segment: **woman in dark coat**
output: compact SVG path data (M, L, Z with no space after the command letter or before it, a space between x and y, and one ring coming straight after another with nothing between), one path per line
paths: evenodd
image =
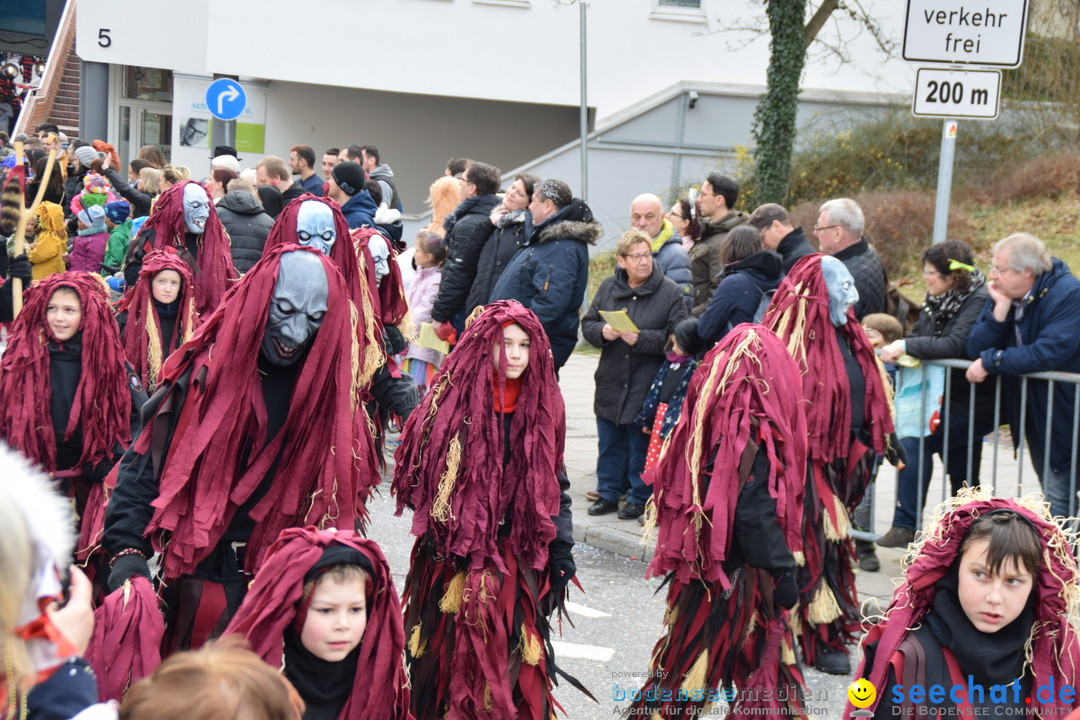
M922 514L933 464L933 454L943 454L945 430L948 427L948 472L953 496L965 482L974 487L978 485L983 436L993 430L994 385L990 384L975 385L975 418L972 442L968 442L971 386L961 371L950 370L950 402L935 432L925 437L920 455L920 437L900 437L909 462L898 474L897 503L891 528L877 543L885 547L905 547L914 540L917 518ZM987 294L984 274L975 268L972 248L966 243L955 239L931 246L923 255L924 272L928 293L912 335L882 348L882 362L894 362L904 353L919 359L962 358L972 328L986 302ZM922 470L921 490L919 480L921 466Z
M231 252L235 267L240 274L246 273L262 256L265 244L274 220L264 209L252 191L250 184L240 180L229 181L228 191L220 200L216 207L218 216L229 235Z
M764 249L760 233L750 225L742 225L732 229L725 241L722 252L724 267L722 278L699 321L698 331L703 341L710 345L718 341L736 325L746 322L759 322L764 314L758 315L759 309L763 311L780 282L782 274L782 260L780 255L770 250Z
M525 224L527 208L532 199L534 186L540 180L536 176L524 173L517 175L504 195L503 200L491 213L490 219L495 228L483 246L478 263L476 276L466 302L466 308L470 309L487 304L492 291L513 255L527 243Z
M653 262L650 237L636 228L623 234L616 246L618 268L602 283L582 321L582 330L586 341L603 351L595 374L596 389L594 407L597 419L599 446L597 465L598 498L588 509L589 515L603 515L618 510L621 519L635 519L643 513L652 490L641 481L649 439L635 421L642 408L653 379L665 359L665 345L676 324L687 315L681 288L663 274ZM637 330L632 332L617 332L599 312L625 310ZM627 495L626 505L619 510L619 498L625 491Z

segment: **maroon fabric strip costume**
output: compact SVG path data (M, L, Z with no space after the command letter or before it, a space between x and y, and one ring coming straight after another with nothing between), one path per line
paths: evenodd
M545 333L535 315L516 302L493 303L472 323L438 372L431 390L408 419L395 458L393 490L398 499L398 515L406 506L414 510L412 533L417 536L430 533L440 554L464 557L471 569L481 569L489 560L505 573L498 547L505 539L499 537L501 521L506 516L510 525L509 544L525 566L540 569L547 566L547 547L556 534L551 518L559 513L559 488L555 480L562 464L565 439L564 407ZM531 338L530 359L509 432L512 451L508 462L503 465L503 416L495 412L493 394L479 389L491 385L493 352L502 352L502 330L505 322L518 323ZM456 442L460 459L453 478L447 477L448 456ZM449 484L449 497L439 497Z
M871 478L874 455L884 453L893 426L890 395L882 368L866 335L849 307L846 322L837 329L829 318L829 293L821 268L821 253L802 257L780 285L761 323L778 334L795 360L801 374L809 443L809 462L803 521L805 564L798 568L800 595L797 628L806 661L813 664L822 646L844 653L859 631L857 596L853 571L854 548L846 533L849 512L859 503ZM851 435L851 385L836 337L838 332L851 349L865 380L863 435L868 438L869 448Z
M114 699L119 701L130 686L152 673L161 662L161 644L165 629L156 594L150 582L142 577L133 577L130 583L107 596L101 606L94 612L94 630L85 658L93 668L98 680L99 697L103 701Z
M767 490L776 505L776 520L789 551L800 552L806 439L805 418L800 408L802 392L798 369L779 338L761 325L740 324L706 355L690 381L682 414L656 464L643 478L654 486L652 504L659 533L655 554L645 577L666 577L669 584L664 633L654 651L648 679L641 691L671 692L668 702L638 702L635 712L687 718L707 705L709 690L735 685L742 694L736 706L742 713L754 708L771 708L773 712L801 712L798 689L803 682L792 652L794 641L785 611L773 604L774 581L768 570L741 563L732 568L731 551L736 543L763 542L764 538L733 538L737 503L745 483L752 479L749 461L763 448L768 460ZM680 688L701 692L702 696L678 698ZM790 705L777 694L779 688L786 689Z
M191 268L195 274L195 295L197 308L200 314L207 315L219 306L228 290L239 276L233 264L228 235L216 212L214 205L209 202L209 213L203 233L199 241L200 247L196 260L198 268ZM149 229L154 228L153 250L161 250L168 247L185 249L187 228L184 220L183 203L184 189L187 185L202 186L190 181L186 181L173 186L158 196L153 210L134 242L140 241Z
M122 340L127 359L141 379L149 395L156 388L163 361L168 357L176 346L190 339L199 322L199 317L195 307L194 280L190 267L179 256L173 247L146 254L139 275L139 279L134 288L117 303L116 313L128 312L128 316ZM180 306L173 332L171 347L163 347L161 335L161 321L153 301L152 282L155 276L163 270L173 270L181 275L181 287L178 299ZM151 332L155 334L156 340L152 341ZM156 348L156 352L151 352L151 348Z
M563 400L556 381L549 343L536 316L515 301L493 303L467 328L458 345L446 358L428 394L407 421L396 457L393 490L398 500L398 514L407 506L413 510L413 533L418 536L406 585L406 623L414 712L419 720L498 720L513 717L529 720L550 720L555 706L549 674L554 672L547 620L540 606L550 587L548 578L549 546L557 532L552 518L561 512L558 474L561 470L565 435ZM495 394L505 401L507 380L494 370L492 353L502 353L502 328L516 322L530 337L529 365L524 372L514 412L508 424L495 407ZM496 392L491 392L493 374L496 378Z
M56 471L57 444L50 413L51 403L49 343L59 343L46 322L46 309L54 291L68 287L78 295L82 311L80 330L82 337L81 370L79 383L65 433L68 438L80 427L82 434L82 452L76 467L93 466L110 456L118 446L126 447L130 439L129 417L132 409L129 381L117 325L107 300L106 289L100 276L75 271L53 275L37 283L26 293L23 311L12 325L7 348L0 363L0 436L50 473Z
M367 629L362 640L353 689L338 720L407 720L412 718L409 708L410 691L403 661L405 641L401 618L401 608L389 565L377 544L350 531L319 530L313 527L286 529L268 551L263 564L242 604L226 630L226 634L238 634L246 637L253 651L271 666L277 668L282 666L285 632L295 621L303 598L305 576L320 559L325 548L333 543L357 550L370 561L372 578L367 585Z
M250 514L256 525L247 547L248 572L256 570L265 551L284 528L311 524L349 529L366 518L364 503L379 480L372 441L362 409L357 402L358 352L355 327L345 285L333 262L314 249L284 244L270 250L230 292L225 301L203 324L192 339L170 357L162 371L163 407L173 386L189 370L190 383L172 435L158 437L167 430L150 417L133 450L144 455L158 443L167 443L153 516L145 532L161 555L165 580L191 573L217 545L235 513L257 488L280 453L275 482ZM283 427L267 444L265 420L257 410L262 404L257 361L283 253L305 251L318 257L326 272L329 289L328 309L310 347L306 350ZM244 446L254 438L255 444L246 465L241 465Z
M1080 577L1069 540L1045 509L1038 511L1011 498L978 497L980 490L963 489L958 497L951 499L939 519L921 535L901 584L896 590L883 618L868 630L861 646L877 643L872 666L867 666L864 656L854 677L869 679L878 689L877 697L868 709L872 711L877 707L887 682L890 660L910 630L918 626L933 606L937 582L943 578L960 556L960 546L973 522L987 513L997 510L1009 510L1024 517L1035 530L1041 544L1041 571L1032 584L1035 619L1030 640L1030 661L1024 668L1033 677L1032 688L1055 688L1053 693L1035 693L1030 708L1046 717L1063 717L1077 704L1063 702L1059 689L1066 684L1075 686L1080 674L1080 638L1074 625L1076 615L1077 585ZM848 702L843 716L847 720L855 708Z

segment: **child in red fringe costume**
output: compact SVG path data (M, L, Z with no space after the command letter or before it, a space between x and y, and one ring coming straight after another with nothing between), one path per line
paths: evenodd
M852 307L858 298L850 272L834 257L815 254L801 258L778 288L762 322L784 341L801 372L809 441L803 532L804 556L799 557L798 577L800 602L792 624L802 646L805 661L826 672L839 675L850 672L847 644L853 642L859 629L859 612L853 570L854 548L849 537L849 512L859 504L870 480L876 456L885 453L889 435L893 431L891 389L883 369L863 329L854 318Z
M153 393L157 386L159 373L163 363L175 350L190 339L199 323L199 317L195 308L193 276L189 267L172 248L149 253L145 257L136 286L117 303L117 321L121 329L121 338L128 362L134 367L148 393Z
M1077 634L1079 575L1068 537L1050 516L1048 505L1037 496L1021 498L994 498L990 487L965 488L941 505L905 559L905 576L885 613L863 638L864 655L856 677L870 680L877 694L858 705L878 718L930 716L1021 716L1062 717L1078 707L1076 692L1061 689L1080 684L1080 639ZM923 695L914 706L908 692L914 684L943 686L946 694L938 700ZM854 708L849 701L843 717L850 718Z
M105 515L103 546L113 565L108 587L113 591L132 575L150 576L147 559L158 551L167 615L166 648L196 647L223 631L269 547L284 528L309 525L349 529L366 518L362 505L379 479L367 420L358 401L359 357L354 311L342 278L331 260L314 249L285 244L267 251L190 340L166 360L160 386L145 408L146 426L109 479L116 483Z
M306 704L304 720L411 720L408 681L403 661L405 640L400 604L388 563L377 544L351 531L319 530L309 527L286 529L270 549L244 601L225 633L245 636L254 651L273 668L281 668Z
M657 547L646 577L664 577L668 588L665 633L657 643L641 697L629 712L645 717L692 717L715 712L721 698L732 701L732 712L749 713L756 709L787 715L802 714L802 677L793 652L794 641L786 612L797 600L794 553L800 550L806 440L799 372L780 339L761 325L741 324L706 355L690 381L681 418L664 446L657 466L644 478L655 486L647 512L646 528L659 527ZM735 686L738 696L720 693Z
M25 307L12 325L7 348L0 363L0 436L55 478L60 489L75 500L75 511L81 520L92 495L100 498L101 482L128 445L145 395L137 377L126 363L117 328L100 275L71 271L50 276L36 283L25 295Z
M196 275L195 296L197 309L200 314L206 316L220 305L226 293L239 277L232 260L228 235L206 190L196 182L186 181L172 186L157 198L153 212L130 243L125 262L124 275L128 289L135 287L144 257L153 250L161 250L167 247L174 247Z
M406 424L396 456L393 486L399 514L407 507L413 510L413 534L417 536L405 589L405 627L414 712L418 720L506 719L550 720L557 705L551 691L555 671L547 613L558 604L576 570L571 553L573 543L568 480L562 463L565 434L564 408L547 337L535 315L515 301L491 303L468 328L444 362L430 390Z

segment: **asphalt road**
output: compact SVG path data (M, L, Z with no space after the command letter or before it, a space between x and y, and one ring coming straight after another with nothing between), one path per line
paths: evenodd
M640 687L642 676L647 670L652 649L661 633L665 594L655 594L661 581L644 579L645 563L580 543L574 549L579 579L586 592L572 591L571 625L563 624L561 637L556 633L555 654L559 666L582 682L598 699L594 702L565 682L555 689L555 698L566 710L566 716L575 720L619 717L628 703L613 701L613 691ZM413 540L409 511L402 517L393 517L394 506L383 483L383 495L375 497L369 507L371 518L368 535L383 547L400 590L408 569L409 554ZM811 696L808 703L813 717L840 718L850 678L824 675L813 670L805 670L805 677Z

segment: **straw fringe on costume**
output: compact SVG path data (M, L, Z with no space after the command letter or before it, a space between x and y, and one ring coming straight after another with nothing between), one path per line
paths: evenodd
M859 612L853 568L855 553L848 535L850 524L848 514L860 503L871 478L875 456L884 453L893 427L891 385L864 332L849 308L846 323L837 329L830 320L828 289L821 271L821 253L803 257L780 284L762 322L777 333L796 362L803 379L802 387L809 439L803 532L805 563L800 565L797 574L800 589L799 632L805 660L814 664L821 646L840 652L857 637ZM850 347L865 379L863 440L852 437L850 387L842 354L835 339L837 331Z
M398 500L398 515L406 506L413 510L413 532L417 537L406 582L406 628L415 715L421 720L505 719L550 720L557 705L551 693L554 669L549 622L541 610L542 602L550 602L548 547L557 534L552 518L560 513L560 490L557 479L562 463L565 432L563 401L556 382L549 344L536 316L516 302L493 303L467 330L441 367L431 389L407 421L396 456L393 490ZM494 404L492 355L501 351L502 328L517 322L531 338L530 361L522 381L516 409L508 426ZM502 378L494 389L498 394L506 381ZM512 450L504 457L507 442Z
M668 591L664 633L655 647L643 693L671 691L669 700L639 701L630 712L658 717L690 717L720 700L719 689L737 687L740 693L731 711L802 714L802 678L792 650L794 640L786 615L773 601L775 582L770 572L732 559L736 505L760 447L769 460L768 494L776 504L777 524L790 551L801 550L803 468L806 455L806 426L800 407L801 390L797 368L778 338L763 326L741 324L706 355L690 381L682 415L657 463L644 477L655 487L649 506L649 523L659 528L658 543L646 577L664 576Z
M1035 617L1025 649L1025 671L1033 677L1032 688L1043 686L1061 688L1064 682L1074 685L1080 676L1080 574L1073 553L1077 539L1075 531L1062 529L1050 515L1049 505L1038 493L1017 498L994 498L992 486L965 488L935 508L932 517L902 560L904 576L883 616L874 618L860 646L877 643L872 666L867 667L865 655L861 660L855 678L865 677L880 688L886 683L891 658L905 635L920 624L933 605L937 582L946 575L959 556L961 543L974 521L989 511L1006 509L1021 515L1034 527L1041 544L1041 575L1033 579L1034 609ZM1072 704L1062 703L1060 694L1054 691L1049 699L1034 692L1031 709L1045 717L1063 717L1076 707L1075 697ZM848 720L854 708L848 703L843 716ZM873 712L880 699L880 695L869 708Z

